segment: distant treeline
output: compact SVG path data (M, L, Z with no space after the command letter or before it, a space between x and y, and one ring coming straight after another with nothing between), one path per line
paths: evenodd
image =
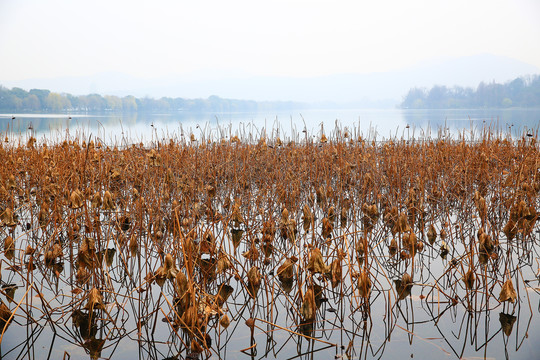
M402 108L430 109L437 108L474 108L493 107L497 108L510 107L540 107L540 75L526 77L520 77L503 84L481 82L476 89L456 86L451 88L444 86L434 86L429 90L422 88L411 88L401 104Z
M61 93L57 93L41 89L32 89L28 91L15 87L11 89L0 86L0 112L7 112L101 112L105 111L116 112L134 112L138 111L159 112L182 111L205 112L224 112L278 110L304 107L302 103L280 101L268 102L260 102L245 100L224 99L217 96L211 96L206 99L191 99L163 97L159 99L155 99L147 97L139 98L132 96L119 97L115 96L94 94L79 96Z

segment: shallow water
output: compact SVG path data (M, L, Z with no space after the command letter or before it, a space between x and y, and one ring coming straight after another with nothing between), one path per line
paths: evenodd
M227 282L234 289L224 308L231 319L229 329L221 331L214 319L209 322L212 345L212 351L198 358L244 359L250 357L255 359L270 358L282 359L303 358L385 359L409 357L414 358L490 358L531 359L535 356L540 335L539 309L540 305L540 284L537 277L539 236L535 235L530 241L528 249L517 250L509 244L501 246L501 254L509 250L512 264L520 266L519 270L511 270L520 295L516 303L500 304L496 300L501 285L489 280L489 287L495 287L489 301L480 284L478 291L468 292L463 287L459 269L452 271L450 259L442 260L436 247L428 246L415 260L414 284L410 296L398 301L393 282L412 262L400 263L388 256L386 247L373 248L372 271L375 284L368 306L358 294L350 273L361 268L359 264L344 268L344 282L334 289L320 275L316 282L326 287L312 333L307 333L312 339L300 335L297 300L298 280L287 293L272 271L278 266L277 259L263 268L264 279L255 301L251 298L243 285L233 277L218 275L215 283ZM174 290L168 280L161 289L155 282L142 294L138 294L134 286L137 282L137 259L127 259L130 275L122 268L120 256L116 256L111 267L102 266L116 292L115 298L105 297L112 302L106 309L114 321L98 320L98 338L108 338L99 356L114 359L186 357L189 353L182 344L183 330L171 328L166 316L174 317L170 304L173 300ZM44 277L34 270L33 287L24 298L25 284L16 273L5 269L10 262L3 258L3 281L21 286L14 295L15 301L22 300L21 310L30 312L37 321L27 326L21 313L6 332L1 348L4 358L60 358L67 352L73 359L88 356L83 346L84 342L71 317L72 311L84 305L84 299L72 303L72 290L77 287L69 283L70 266L68 260L59 278L52 274L50 269L42 268ZM497 278L502 263L491 262L480 273ZM154 270L162 264L158 257L154 253L141 256L147 260L146 266ZM509 336L502 331L501 314L509 314L513 322ZM252 339L245 321L254 317L256 326ZM136 318L147 319L139 336L137 333ZM453 250L456 258L465 250L457 245ZM288 244L277 248L287 252L294 251ZM518 259L525 251L534 251L526 259ZM209 284L208 293L217 293L216 285ZM242 244L236 253L247 251L247 244ZM460 299L454 304L448 299L455 296ZM39 300L38 291L46 300L46 304ZM136 279L132 286L126 276ZM50 319L46 309L54 309ZM55 321L53 331L48 319ZM473 311L466 310L470 301ZM302 234L298 246L302 248ZM222 239L226 249L228 240Z

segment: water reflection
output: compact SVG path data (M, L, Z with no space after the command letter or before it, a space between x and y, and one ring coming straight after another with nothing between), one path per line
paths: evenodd
M18 315L8 329L2 343L2 355L11 358L36 357L42 347L50 346L50 358L59 358L65 352L76 357L82 355L82 348L91 359L128 357L193 359L202 358L240 358L240 352L252 358L311 358L315 357L368 358L393 358L409 351L416 357L465 357L505 352L507 358L531 358L538 325L531 322L538 306L537 251L533 246L539 238L528 239L532 246L516 250L510 244L501 246L499 259L478 270L475 284L469 290L462 280L465 264L442 261L437 247L429 247L418 257L413 285L398 275L411 266L411 261L400 262L388 257L384 246L375 247L371 269L374 283L370 296L361 292L359 282L347 280L356 277L355 266L345 266L343 281L334 288L328 278L317 273L304 273L298 268L293 284L280 281L271 269L278 264L273 259L267 267L256 298L250 286L231 274L215 274L216 268L200 275L207 293L217 295L197 299L198 307L206 319L199 319L183 315L189 308L180 309L181 300L173 282L164 282L162 287L144 280L141 266L157 269L162 261L155 254L144 256L144 260L116 255L110 266L103 259L97 275L116 293L80 288L74 280L79 274L64 261L62 267L35 261L36 270L27 274L24 270L26 256L19 256L24 263L3 261L3 279L7 284L0 292L10 303L10 309L21 303ZM507 276L513 280L519 294L519 301L498 303L499 281ZM231 324L224 324L219 314L222 304ZM313 295L312 314L308 316L304 304ZM293 250L290 246L278 246L277 251L286 253ZM333 258L331 249L324 253L325 262ZM463 257L462 250L456 250L453 259ZM247 249L245 238L238 250ZM351 253L345 242L337 244ZM350 243L355 244L354 235L348 235ZM507 275L500 263L507 263ZM31 283L26 291L25 278Z

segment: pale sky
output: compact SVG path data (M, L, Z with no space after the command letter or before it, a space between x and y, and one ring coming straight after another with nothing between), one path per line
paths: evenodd
M189 74L213 76L239 75L288 76L306 77L344 73L364 73L394 70L435 59L488 53L510 57L540 67L540 0L463 0L441 1L434 0L358 1L274 0L270 1L216 0L163 1L105 0L0 0L0 81L67 76L83 76L112 71L143 78Z

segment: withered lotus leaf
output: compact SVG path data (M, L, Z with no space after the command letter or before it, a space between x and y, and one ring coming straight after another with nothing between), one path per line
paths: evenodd
M194 338L191 341L191 351L194 353L202 353L204 350L203 346L200 344L201 343ZM195 141L194 137L191 141ZM193 134L192 135L193 137Z
M395 238L392 238L390 242L389 248L389 252L390 256L395 256L398 250L398 247L397 242Z
M328 210L328 218L330 222L331 223L333 224L334 223L336 218L336 214L334 206L331 206Z
M274 246L271 242L263 241L262 245L261 247L266 259L264 260L267 261L272 255L274 250Z
M48 211L49 211L47 203L44 203L41 207L40 211L38 215L38 222L41 227L45 227L48 221L49 215Z
M393 232L396 233L404 233L410 231L411 229L408 223L407 213L403 213L399 214L398 219L394 228Z
M195 303L191 303L191 304L181 317L181 319L180 324L185 328L193 330L194 329L198 326L199 320L198 305Z
M172 256L169 252L164 259L164 265L158 268L155 274L155 279L159 286L163 286L165 280L170 279L174 279L178 273L178 269L177 269Z
M224 314L221 318L219 322L222 328L223 327L225 330L230 324L230 320L227 314Z
M8 207L2 212L1 219L1 225L4 226L12 227L16 225L17 223L15 220L14 214L12 209Z
M348 209L342 208L340 213L340 217L341 227L344 228L347 226L348 215L347 210Z
M15 247L15 243L12 237L11 236L7 236L4 241L4 254L8 260L13 260L14 256Z
M104 258L105 262L108 267L112 266L113 260L114 260L114 256L116 252L116 249L114 248L109 248L104 251Z
M219 286L219 290L217 295L216 296L216 300L219 306L223 306L223 305L227 300L229 296L233 293L233 289L230 285L224 284L223 284Z
M30 255L28 259L27 266L27 270L30 272L34 271L36 267L35 268L34 259L33 255ZM1 281L1 277L0 275L0 279ZM1 268L0 270L1 272Z
M178 271L177 275L176 276L176 286L177 292L179 296L182 296L187 293L188 289L188 281L186 276L182 271Z
M100 192L99 191L95 193L92 199L92 204L91 202L92 208L97 209L101 208L102 204L102 200Z
M332 222L326 217L322 219L322 234L323 238L327 239L332 237L333 227L333 226Z
M231 235L233 243L233 245L235 249L236 250L240 244L242 237L244 231L240 229L231 228Z
M305 321L311 322L315 320L316 316L316 312L315 295L312 287L309 287L309 288L304 295L303 301L301 309L301 314Z
M469 290L473 289L475 285L476 277L473 271L472 270L468 270L464 276L463 279L464 282L467 290Z
M6 329L8 325L9 326L8 320L9 320L12 314L12 313L9 309L5 303L0 300L0 333Z
M482 253L489 254L493 253L495 247L491 236L487 234L481 229L483 231L479 231L478 237L479 241L479 251Z
M5 292L6 296L6 298L10 304L11 303L14 302L14 298L17 287L15 284L6 284L2 286L2 290Z
M334 259L330 267L331 277L331 283L333 288L335 288L338 286L342 279L342 264L343 254L340 252L337 257L338 258Z
M181 271L179 271L176 276L176 292L177 290L176 306L178 314L181 317L184 313L190 306L191 302L191 293L189 289L188 281L186 275Z
M294 219L290 219L287 223L285 227L287 235L287 237L290 241L294 243L296 240L296 236L297 232L296 225L297 225L295 220Z
M97 288L93 287L89 292L87 298L88 300L86 306L85 304L85 309L92 311L95 310L100 309L104 309L104 306L102 296L100 292Z
M440 234L441 239L444 239L442 240L446 239L447 233L445 228L443 227L441 230L439 236Z
M259 258L260 254L254 242L252 242L250 249L242 254L242 256L251 261L255 261Z
M506 236L508 240L513 240L517 234L518 230L517 225L515 221L511 219L509 219L505 226L504 225L503 231Z
M433 245L437 237L437 233L435 228L433 224L430 224L428 228L427 234L428 240L431 245Z
M105 191L104 195L103 204L103 210L108 211L113 211L116 209L116 205L115 205L113 200L112 195L109 191Z
M215 237L213 233L209 230L206 230L199 245L199 253L202 254L214 254L216 250L216 246Z
M125 232L129 230L131 226L131 220L129 216L127 215L122 215L118 220L118 225L123 232Z
M363 270L359 275L358 278L358 288L360 296L364 298L368 298L371 292L372 284L371 280L367 272Z
M404 299L411 294L412 286L413 286L412 277L407 273L405 273L402 277L401 279L394 280L395 285L396 287L396 291L398 295L398 300L402 300Z
M159 164L161 156L154 150L156 149L151 149L151 151L146 155L149 161L150 166L156 166Z
M284 261L284 263L278 267L277 272L278 277L281 282L291 281L293 279L294 273L294 265L297 261L298 260L295 256L288 258Z
M356 242L356 253L357 259L360 265L363 264L364 259L366 255L366 248L365 244L367 244L367 238L363 237L359 240L361 241Z
M517 294L515 290L512 282L510 278L503 284L499 297L499 301L502 302L508 301L511 302L515 302L517 298Z
M371 219L375 221L378 219L379 215L378 209L376 204L373 204L367 207L367 214Z
M445 241L442 241L441 243L440 252L440 256L444 259L445 259L449 252L449 248Z
M78 256L79 267L83 266L91 269L98 265L96 261L95 262L96 256L96 251L95 244L95 240L89 237L85 237L82 242Z
M46 265L50 265L54 263L55 262L57 258L61 258L63 255L62 247L59 243L55 243L50 250L49 250L45 253L44 260Z
M307 269L313 273L319 273L323 274L327 272L328 271L328 267L324 264L322 254L320 250L315 247L311 249L307 267Z
M248 280L248 290L250 294L253 298L255 298L261 284L262 276L257 266L252 266L248 272L247 274Z
M392 235L396 235L398 228L397 221L398 215L398 211L396 206L392 206L389 210L388 207L384 212L383 220L390 229L392 233Z
M234 227L238 228L240 225L244 223L244 220L242 214L241 215L240 204L237 202L235 202L234 207L233 205L232 219L234 226Z
M209 197L211 198L215 197L216 193L216 188L213 186L209 184L208 186L207 184L206 190Z
M409 232L402 235L402 247L406 250L413 256L415 255L417 243L417 239L416 235L412 232Z
M73 209L77 209L82 207L83 205L84 198L82 192L81 194L80 190L77 189L73 191L70 196L70 207Z
M15 178L13 174L11 174L8 178L6 182L6 188L10 190L14 190L16 187L16 182Z
M90 278L91 274L87 269L87 268L83 266L79 266L79 267L76 274L76 279L79 284L83 284Z
M276 230L275 224L272 220L268 220L263 223L262 235L263 233L263 241L268 242L269 242L273 241L275 236Z
M282 222L287 223L289 219L289 210L288 212L287 208L284 208L282 212Z
M129 245L128 246L132 257L135 257L138 251L138 244L137 237L133 234L130 239Z
M217 266L216 270L217 274L221 274L225 272L227 270L232 268L232 265L227 254L221 251L218 259Z

